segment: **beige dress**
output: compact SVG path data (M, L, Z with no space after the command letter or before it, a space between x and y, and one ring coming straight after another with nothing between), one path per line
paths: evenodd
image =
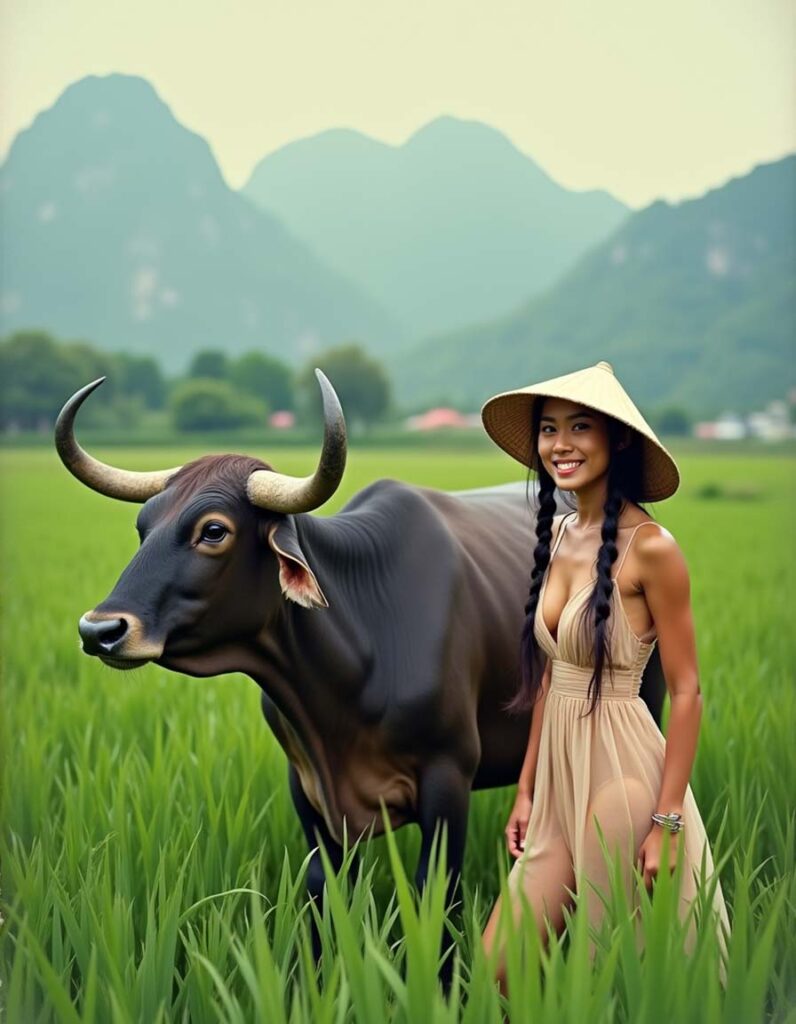
M535 638L551 661L551 683L545 703L532 807L523 854L516 860L509 877L510 891L522 884L542 930L544 913L559 931L563 923L561 904L570 902L567 890L578 891L586 883L589 923L598 928L605 909L593 885L609 893L608 868L602 853L594 820L598 820L608 848L623 854L623 875L629 907L638 904L633 887L631 858L636 863L640 845L650 830L660 788L666 742L639 693L641 677L658 638L645 642L632 633L616 583L639 524L633 531L616 570L608 625L614 669L613 685L605 665L599 705L589 717L581 717L588 709L587 689L591 675L593 637L577 626L579 615L594 584L594 578L572 596L563 609L554 639L543 617L544 597L550 568L569 520L561 522L539 598L535 623ZM703 823L689 785L683 804L684 827L677 841L684 842L685 866L680 893L681 919L695 897L694 871L699 872L704 849L707 876L715 869ZM721 887L716 885L714 908L724 929L730 929ZM687 945L691 948L695 935L692 925ZM720 949L727 950L720 934Z

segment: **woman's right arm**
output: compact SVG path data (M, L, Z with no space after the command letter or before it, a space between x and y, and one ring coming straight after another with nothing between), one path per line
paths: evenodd
M509 853L516 858L522 855L532 803L545 702L551 679L551 664L548 658L543 674L540 691L533 708L528 745L520 774L515 802L506 830Z

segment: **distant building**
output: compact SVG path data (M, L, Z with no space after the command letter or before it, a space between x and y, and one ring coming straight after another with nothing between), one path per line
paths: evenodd
M277 429L287 429L292 428L295 424L295 416L293 412L285 410L280 410L272 413L268 418L268 425Z
M421 430L425 431L446 428L466 428L472 425L472 418L465 415L452 408L440 407L408 418L405 422L406 430Z
M702 439L735 440L746 437L753 437L767 441L779 441L796 436L796 427L791 421L789 404L793 404L794 393L790 392L787 400L771 400L763 411L755 411L742 417L732 412L726 412L714 421L705 421L694 424L693 435Z
M765 411L751 413L747 418L750 435L764 440L775 441L783 440L794 435L794 428L790 421L788 403L781 400L772 400L767 406Z
M734 440L745 437L747 432L745 424L742 418L734 413L729 412L722 414L717 420L699 422L694 425L693 432L696 437L703 439Z

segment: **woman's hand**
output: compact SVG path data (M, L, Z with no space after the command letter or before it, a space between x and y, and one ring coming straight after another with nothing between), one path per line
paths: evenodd
M658 873L662 858L662 849L664 838L664 828L654 824L639 849L638 863L639 869L643 874L644 885L650 891ZM669 868L671 874L674 870L676 865L679 833L669 833Z
M516 859L520 857L524 850L525 838L532 807L532 801L529 795L518 791L505 831L509 853Z

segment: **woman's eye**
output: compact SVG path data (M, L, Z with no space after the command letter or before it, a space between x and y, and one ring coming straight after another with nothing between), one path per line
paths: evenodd
M218 543L224 539L228 532L227 527L220 523L216 522L209 522L203 526L200 538L201 541L207 543Z
M547 433L554 432L555 428L550 425L546 425L541 428L541 433ZM587 429L591 425L584 421L584 422L574 424L572 429L580 427Z

